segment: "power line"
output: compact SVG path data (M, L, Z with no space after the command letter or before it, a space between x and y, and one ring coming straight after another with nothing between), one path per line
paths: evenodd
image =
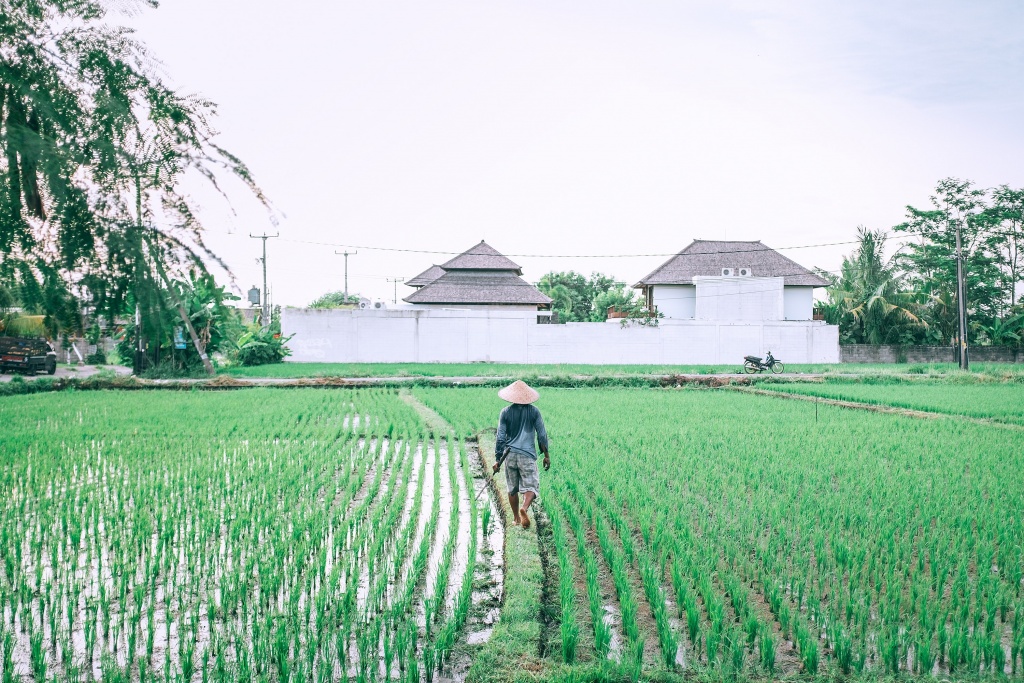
M705 256L719 254L732 254L755 253L770 251L817 248L855 244L860 244L860 239L827 243L797 245L772 248L762 244L760 248L716 251L707 251L696 253L684 253L680 252L666 253L620 254L503 254L503 256L521 258L637 258L687 256ZM389 252L454 256L465 254L474 255L472 250L459 252L451 251L426 250L360 245L355 245L295 239L281 238L282 240L294 243ZM922 233L907 233L900 235L889 235L882 241L895 240L918 236Z
M538 288L535 283L521 282L497 283L475 282L443 282L443 286L448 290L470 289L478 293L483 288L499 288L503 289L518 288L526 288L539 291L550 298L549 294ZM779 291L775 286L766 288L752 288L738 291L703 294L701 298L707 299L712 298L735 296L744 296ZM657 298L662 301L673 301L687 299L695 300L696 294L692 296L667 296L663 295ZM786 277L807 276L808 272L801 272L752 277ZM696 286L696 283L671 283L647 285L658 287ZM729 278L728 282L744 283L748 278L736 276ZM834 274L839 272L822 269L818 272ZM623 285L624 290L634 288ZM791 285L813 287L812 285ZM448 302L454 304L460 302ZM389 283L393 280L389 278Z
M539 281L531 283L525 281L521 283L508 282L503 278L499 280L481 276L472 281L446 281L441 284L447 287L467 287L478 288L482 286L519 287L534 287L540 284ZM819 269L813 271L804 270L799 272L785 273L777 273L762 275L752 275L748 278L767 278L812 276L818 273L841 274L841 270L834 270ZM696 275L692 277L725 277L732 281L745 281L749 276ZM643 286L665 286L692 285L692 282L667 282L663 283L655 282ZM623 282L615 282L625 288L634 288ZM433 284L438 280L434 280L423 287ZM811 285L790 285L794 286L813 286Z

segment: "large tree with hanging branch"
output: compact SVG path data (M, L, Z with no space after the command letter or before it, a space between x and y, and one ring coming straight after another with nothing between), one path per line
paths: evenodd
M15 286L24 303L44 307L52 327L75 328L81 319L78 304L84 300L98 312L112 316L138 307L144 311L178 309L208 370L212 371L172 282L223 263L203 242L203 226L194 203L181 188L189 175L207 179L219 191L224 177L238 178L265 207L268 203L243 162L216 144L210 120L215 108L211 101L173 91L157 74L156 63L129 29L114 24L115 13L158 5L153 0L0 0L0 281Z

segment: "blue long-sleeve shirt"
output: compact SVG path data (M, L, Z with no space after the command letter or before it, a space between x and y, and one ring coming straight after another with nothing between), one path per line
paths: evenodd
M536 458L535 442L542 450L546 450L548 446L548 440L544 423L539 409L532 405L511 404L501 411L496 438L496 452L499 456L508 447L517 452Z

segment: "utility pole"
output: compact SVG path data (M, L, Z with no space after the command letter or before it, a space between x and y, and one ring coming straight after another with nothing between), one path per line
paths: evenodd
M264 327L270 326L269 299L267 281L267 266L266 245L267 239L279 237L279 233L272 235L265 234L257 235L250 234L250 238L262 239L262 254L263 284L262 318L261 322Z
M404 282L404 277L402 278L387 278L387 282L394 283L394 293L393 304L397 305L397 283Z
M961 236L961 227L962 221L956 220L956 243L957 275L958 332L958 357L960 370L969 370L969 365L967 333L966 291Z
M140 304L136 303L134 320L135 338L135 351L133 363L133 374L138 375L143 371L145 363L144 350L144 345L142 337L141 316ZM135 291L138 292L138 287Z
M134 291L136 304L134 321L135 339L135 350L133 362L133 374L138 375L145 369L145 347L142 335L142 324L141 309L139 301L140 293L138 270L134 277ZM142 174L136 170L135 174L137 234L139 241L139 247L141 252L143 225L143 207L142 198L143 194L141 178ZM138 269L138 264L134 267Z
M344 256L344 285L345 303L348 304L348 296L349 292L348 287L348 257L351 255L357 255L359 251L352 252L350 253L346 251L342 252L335 251L335 254Z

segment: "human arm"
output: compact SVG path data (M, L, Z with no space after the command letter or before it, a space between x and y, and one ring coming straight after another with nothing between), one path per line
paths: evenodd
M502 453L507 445L508 439L508 434L506 422L506 409L503 409L499 416L499 421L495 438L495 457L497 458L500 453Z
M505 416L507 410L503 409L500 414L495 443L495 461L492 467L492 472L497 473L500 467L499 460L507 445L507 432Z
M537 410L534 426L540 451L544 454L543 465L545 471L550 470L550 458L548 438L545 425L541 413Z

